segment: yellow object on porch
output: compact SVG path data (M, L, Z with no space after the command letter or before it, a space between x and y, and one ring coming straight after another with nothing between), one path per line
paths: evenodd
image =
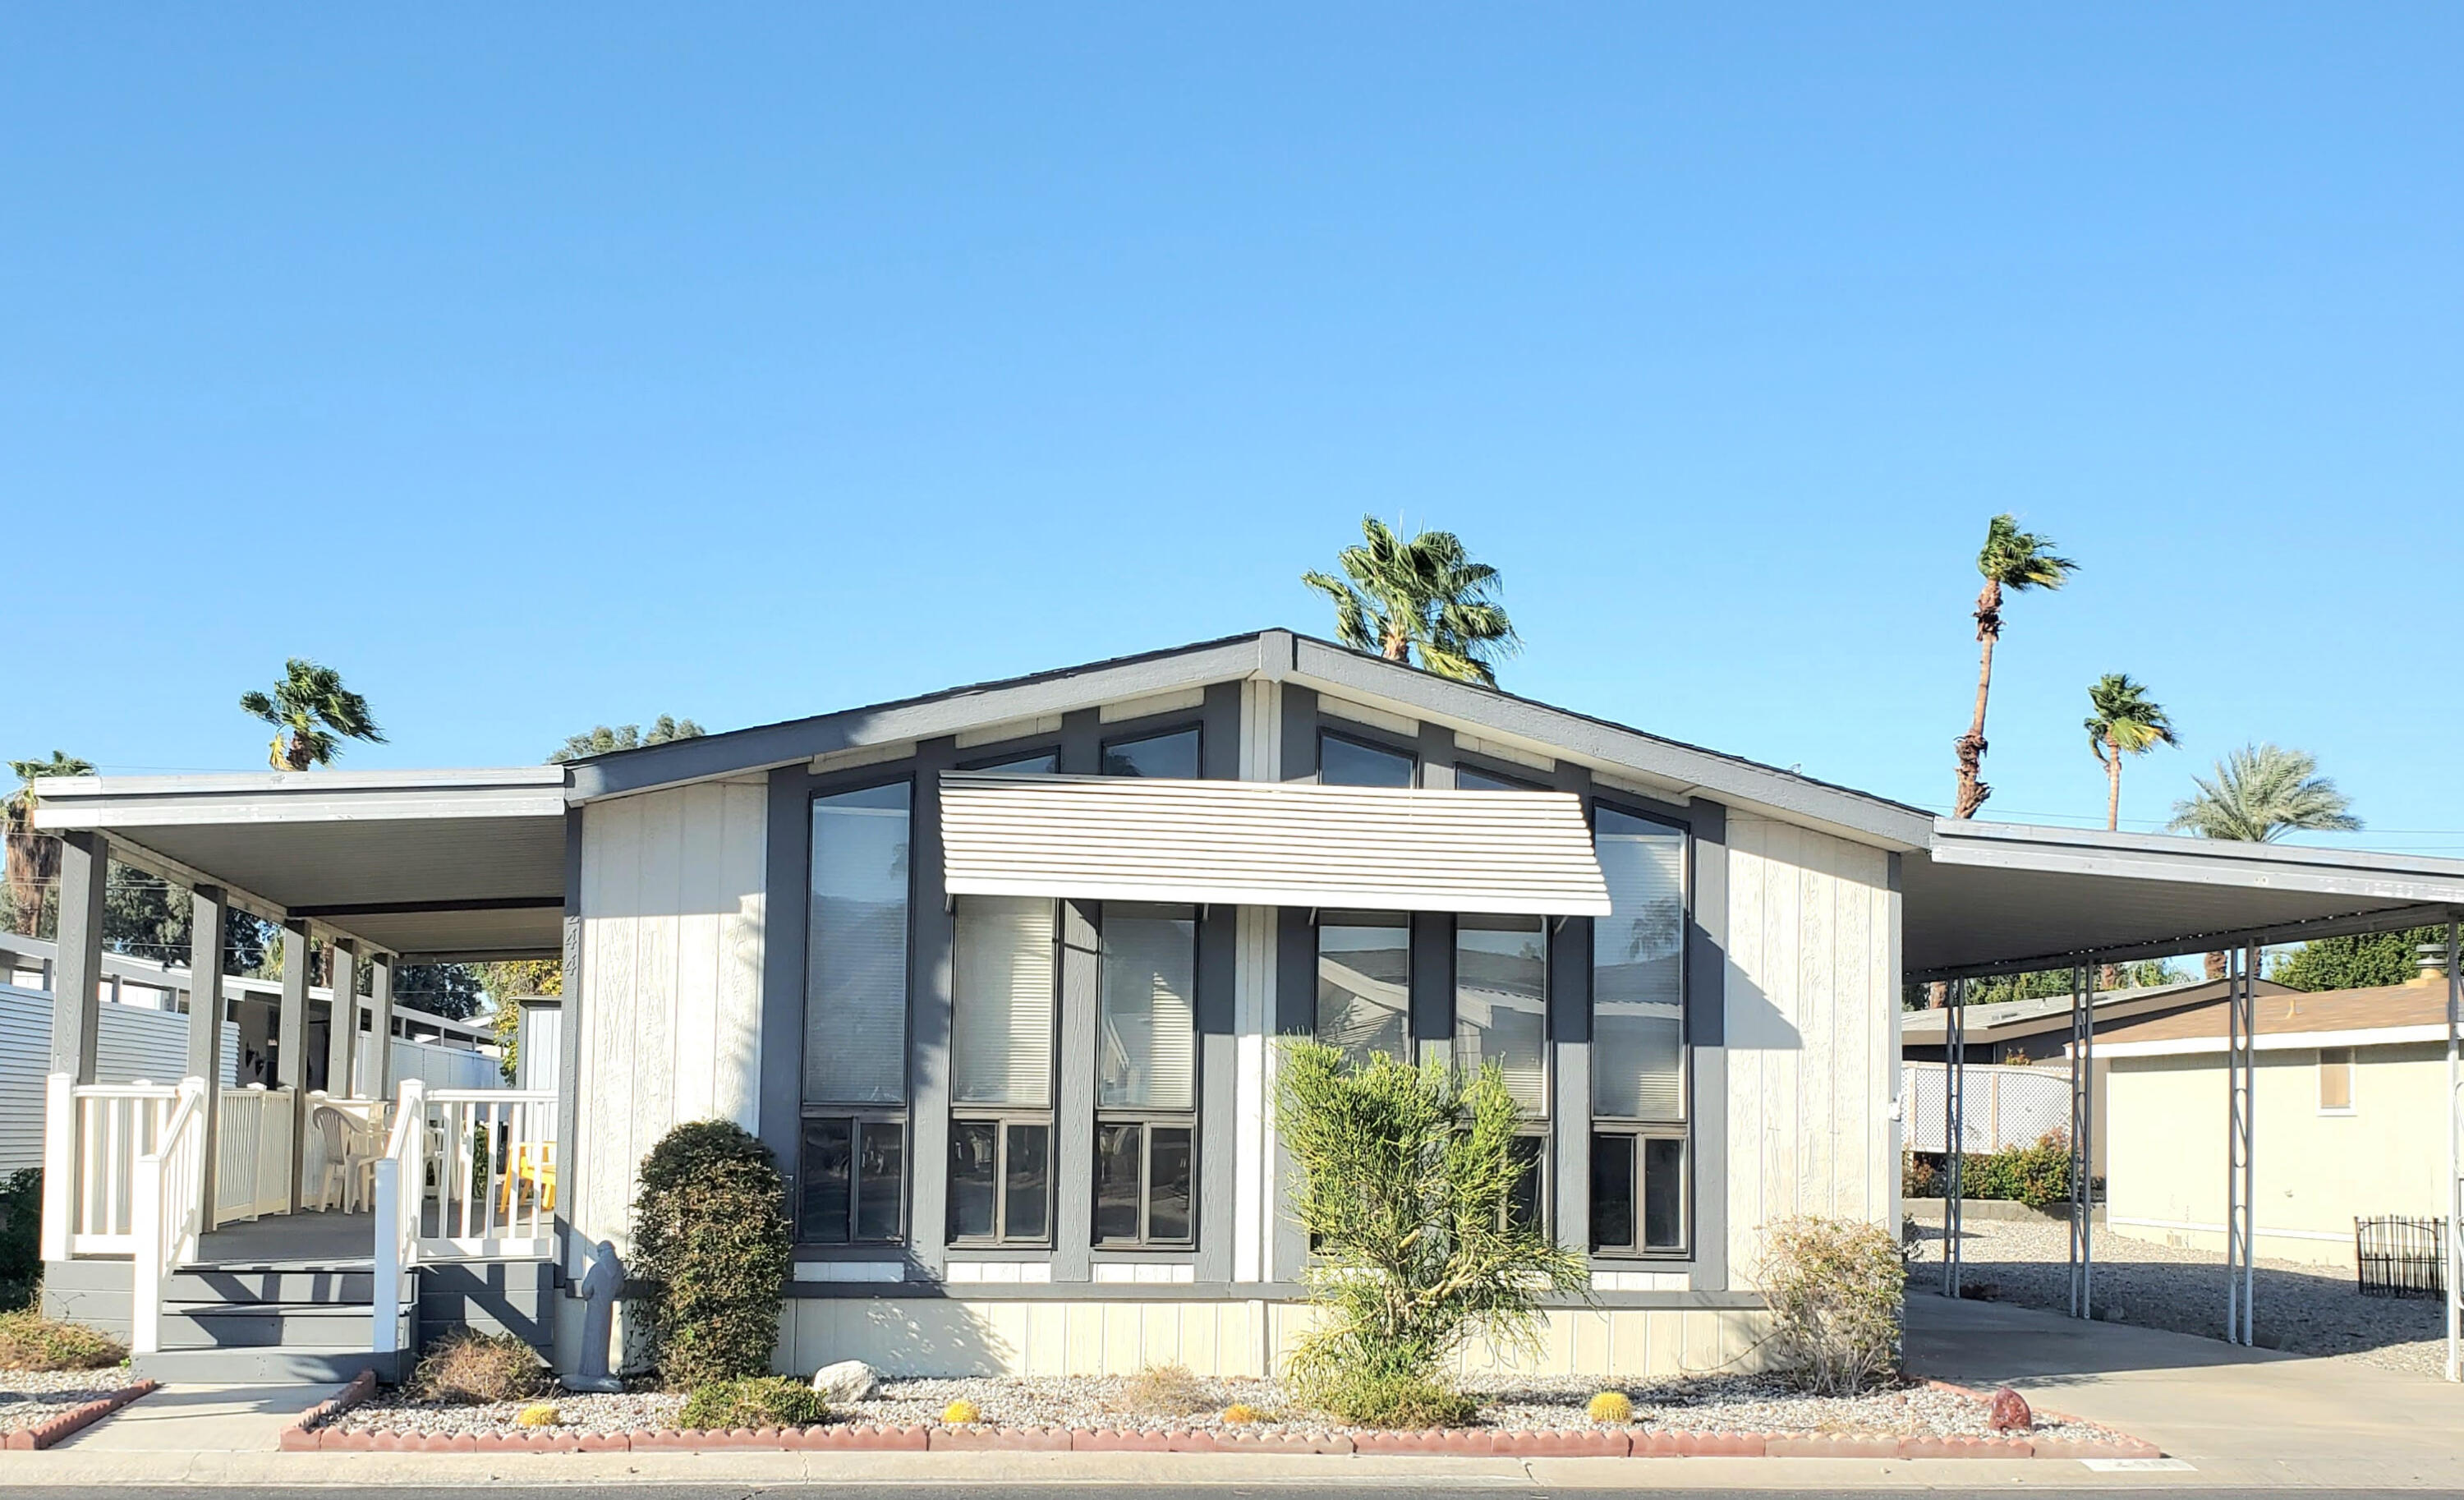
M500 1191L499 1216L510 1220L518 1184L528 1183L536 1192L539 1212L553 1212L555 1205L556 1190L555 1141L516 1143L514 1157Z

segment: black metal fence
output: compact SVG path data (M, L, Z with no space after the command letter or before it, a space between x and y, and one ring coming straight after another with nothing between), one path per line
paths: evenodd
M2363 1295L2400 1298L2432 1298L2445 1294L2445 1219L2387 1216L2355 1219L2358 1289Z

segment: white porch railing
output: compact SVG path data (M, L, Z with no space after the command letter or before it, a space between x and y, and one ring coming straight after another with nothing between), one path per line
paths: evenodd
M288 1089L268 1090L253 1084L246 1089L221 1091L215 1098L216 1150L213 1226L289 1211L295 1115L294 1093Z
M441 1090L426 1092L427 1150L434 1158L435 1226L421 1237L422 1259L543 1258L552 1254L559 1159L556 1140L557 1096L554 1092L501 1090Z
M165 1284L172 1268L194 1258L201 1230L208 1087L205 1079L190 1077L178 1086L176 1105L153 1148L135 1158L131 1193L133 1216L132 1352L140 1355L159 1353L161 1312Z
M132 1254L137 1246L135 1166L142 1156L154 1150L179 1098L181 1089L167 1084L74 1085L68 1073L53 1073L46 1078L45 1256Z
M373 1204L374 1233L370 1349L377 1353L394 1353L401 1347L404 1309L416 1300L415 1268L420 1254L426 1153L429 1138L424 1083L416 1079L402 1082L390 1136L374 1168Z

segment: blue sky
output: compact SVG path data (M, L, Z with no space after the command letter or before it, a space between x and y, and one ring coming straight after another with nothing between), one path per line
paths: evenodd
M2215 755L2256 737L2315 750L2388 847L2462 851L2453 562L2435 565L2460 489L2464 12L2448 6L1903 8L1881 19L1787 9L1403 7L717 9L18 10L0 53L0 488L15 583L0 752L69 751L124 771L261 765L264 736L233 704L297 652L341 667L392 733L346 766L531 762L577 728L675 712L729 727L1274 624L1331 629L1295 576L1354 536L1361 513L1454 529L1501 568L1529 649L1505 680L1526 694L1918 803L1943 804L1974 675L1971 560L1987 516L2012 509L2086 564L2074 588L2013 605L1992 707L1992 815L2101 820L2103 784L2079 727L2095 674L2127 670L2173 710L2187 745L2131 766L2124 816L2149 825Z

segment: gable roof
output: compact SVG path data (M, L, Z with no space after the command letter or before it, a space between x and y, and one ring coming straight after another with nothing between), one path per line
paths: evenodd
M2004 1041L2052 1030L2068 1030L2072 1007L2071 996L2064 994L1965 1005L1964 1031L1969 1043ZM2194 978L2159 985L2099 990L2093 1000L2100 1036L2114 1034L2115 1027L2153 1012L2211 1004L2223 998L2226 980ZM1939 1046L1946 1043L1947 1013L1942 1008L1907 1012L1902 1020L1902 1045ZM2260 980L2257 992L2262 996L2293 992L2273 981Z
M2444 1036L2450 989L2442 976L2430 975L2400 985L2316 992L2290 991L2258 997L2253 1011L2254 1034L2263 1046L2270 1040L2349 1035L2354 1042L2404 1043L2429 1039L2425 1033ZM2221 999L2131 1023L2099 1034L2099 1054L2128 1056L2221 1049L2227 1039L2229 1013Z
M1478 685L1458 682L1289 630L1268 629L729 732L570 761L573 798L584 801L701 780L763 771L850 750L890 746L1250 677L1293 683L1469 733L1545 746L1556 757L1640 782L1678 801L1700 791L1722 803L1900 851L1926 847L1934 818L1923 809Z

